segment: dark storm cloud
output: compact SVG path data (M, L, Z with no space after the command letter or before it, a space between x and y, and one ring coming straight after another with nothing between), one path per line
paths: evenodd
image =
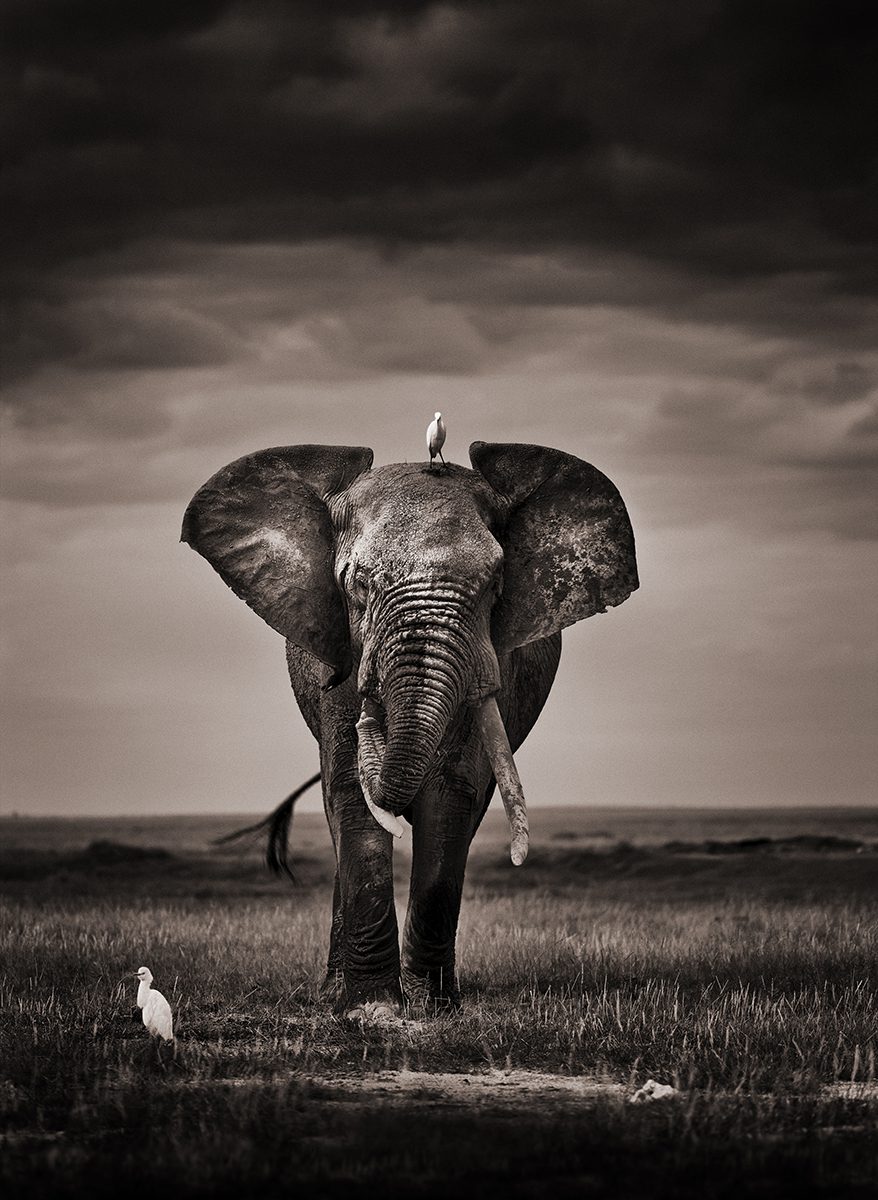
M236 350L235 341L226 327L168 303L151 303L138 299L93 295L72 294L70 289L57 289L54 295L15 298L7 307L3 374L7 383L27 375L33 367L62 363L78 371L171 369L219 364L228 361Z
M643 375L643 452L733 457L741 461L813 465L844 473L871 452L866 413L875 367L868 357L876 278L870 185L874 185L875 137L870 114L878 9L857 0L828 5L796 0L634 0L623 5L597 0L448 4L219 2L108 5L95 0L16 0L1 10L8 65L3 106L8 297L4 366L14 427L24 433L94 439L93 455L68 463L63 443L48 458L53 489L78 496L100 439L188 438L180 402L197 370L229 366L229 378L261 383L417 372L463 377L542 355L576 370ZM213 399L200 396L182 407L230 423ZM163 372L190 375L154 390L147 377ZM600 306L613 307L613 322L598 332Z
M226 3L107 5L88 0L8 4L3 20L9 49L7 191L17 225L9 249L22 268L147 232L233 239L353 235L418 241L447 238L538 243L604 242L734 274L791 265L852 271L851 248L863 242L869 213L865 188L875 163L869 98L875 74L876 9L856 0L827 5L796 0L609 4L595 2L438 5Z

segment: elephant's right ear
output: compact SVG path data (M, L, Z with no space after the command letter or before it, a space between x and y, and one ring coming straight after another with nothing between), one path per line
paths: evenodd
M372 464L372 451L361 447L297 446L270 449L242 457L219 471L196 493L185 513L181 538L206 558L230 588L275 630L332 667L331 685L342 682L351 671L351 652L346 607L334 577L334 532L325 500L343 491Z
M504 553L504 581L502 595L493 612L492 634L497 650L504 652L552 634L580 620L623 602L638 586L634 539L626 508L614 484L591 464L557 450L532 445L474 442L470 448L471 461L506 505L506 524L500 537Z

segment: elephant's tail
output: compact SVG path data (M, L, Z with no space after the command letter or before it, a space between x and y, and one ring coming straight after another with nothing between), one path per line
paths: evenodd
M288 861L288 841L295 803L308 789L320 781L322 775L318 772L307 780L295 790L276 808L264 818L254 824L238 830L214 840L213 845L228 844L247 836L267 831L267 841L265 855L267 868L275 874L284 874L295 883L295 877Z

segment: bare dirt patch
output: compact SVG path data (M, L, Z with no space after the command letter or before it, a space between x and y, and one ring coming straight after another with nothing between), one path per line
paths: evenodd
M214 1081L212 1087L258 1089L283 1085L293 1078L300 1079L304 1085L337 1102L366 1107L399 1105L408 1108L420 1105L447 1110L477 1108L499 1111L537 1103L544 1114L553 1110L570 1110L605 1100L624 1100L631 1095L633 1088L603 1078L590 1076L568 1076L518 1069L463 1073L418 1071L404 1069L382 1071L364 1075L303 1075L286 1073L267 1076L234 1076ZM180 1080L174 1086L185 1088L204 1088L204 1081Z
M410 1104L422 1101L431 1105L450 1108L487 1107L497 1110L539 1103L542 1113L552 1108L567 1109L610 1098L623 1099L630 1090L621 1084L589 1076L566 1076L516 1069L506 1071L494 1069L483 1073L437 1073L407 1070L383 1071L366 1077L325 1079L325 1085L350 1095L351 1101L361 1102L366 1098L379 1098L382 1104Z

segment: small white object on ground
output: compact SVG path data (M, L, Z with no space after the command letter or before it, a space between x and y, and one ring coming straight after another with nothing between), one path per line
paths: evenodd
M151 988L153 976L148 967L140 967L135 975L140 981L137 994L137 1006L142 1009L143 1023L151 1035L158 1037L165 1041L173 1041L173 1022L171 1008L166 998L158 991Z
M673 1098L682 1094L675 1087L649 1079L630 1099L630 1103L642 1103Z
M432 469L434 457L438 454L442 463L446 465L441 452L446 436L446 431L441 412L435 412L433 421L428 428L426 438L427 446L430 457L430 465Z

